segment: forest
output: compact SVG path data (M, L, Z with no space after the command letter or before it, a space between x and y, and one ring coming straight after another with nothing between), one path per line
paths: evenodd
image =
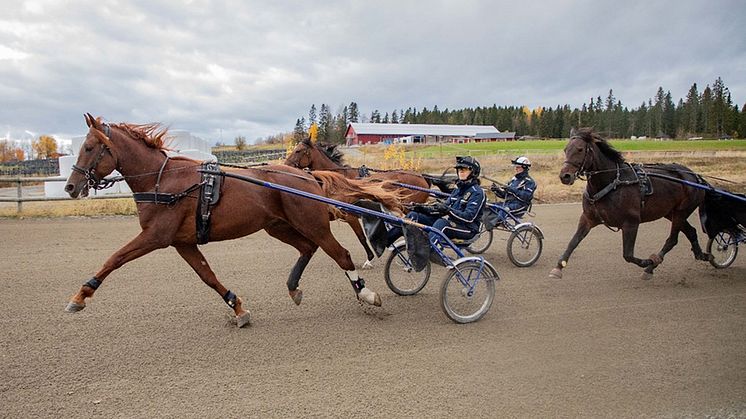
M354 122L416 124L492 125L502 132L515 132L517 137L556 138L566 138L573 127L592 127L607 138L630 138L634 137L680 139L706 138L715 139L743 138L746 131L746 104L740 106L733 102L730 91L720 77L700 91L696 83L692 84L686 96L675 102L670 92L659 87L655 95L635 108L629 108L616 99L611 88L605 98L592 98L580 108L563 105L540 107L533 109L523 106L481 106L458 109L441 108L437 105L420 109L411 107L382 112L377 109L366 115L361 115L358 104L354 102L342 107L333 115L329 104L311 105L307 116L298 117L292 135L300 139L306 136L310 125L317 124L319 141L343 143L347 124ZM264 140L269 144L280 142L283 134Z

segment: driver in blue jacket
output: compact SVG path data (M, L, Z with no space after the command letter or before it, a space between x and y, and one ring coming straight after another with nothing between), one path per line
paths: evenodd
M490 189L500 198L504 198L503 207L507 208L514 216L519 217L527 211L531 204L537 184L529 174L531 164L528 158L523 155L511 161L514 166L515 174L508 184L502 187L493 183ZM507 215L504 211L498 211L499 221L504 221Z
M481 169L479 162L471 156L457 157L455 166L458 176L456 187L445 201L429 205L416 204L413 209L406 217L419 223L431 226L443 232L448 238L469 239L475 236L479 231L481 217L486 201L486 196L480 185L479 177ZM394 226L388 233L388 245L393 244L402 234L402 227ZM433 244L439 236L435 233L430 233L429 238Z

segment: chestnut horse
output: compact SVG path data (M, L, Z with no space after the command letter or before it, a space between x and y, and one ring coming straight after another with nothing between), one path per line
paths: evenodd
M158 124L135 125L131 124L108 125L86 113L85 118L89 130L65 188L71 197L86 195L90 187L99 188L107 182L102 179L116 169L122 175L136 197L139 220L142 230L136 237L112 255L95 275L81 287L68 304L65 311L74 312L85 308L86 298L90 298L111 272L128 262L158 249L172 246L208 286L215 290L233 310L239 327L249 324L250 315L242 300L219 282L198 247L196 220L202 175L199 171L200 162L180 157L168 158L163 144L167 131ZM210 241L235 239L264 229L269 235L296 248L300 254L287 280L289 294L296 304L300 304L303 292L297 287L303 271L317 249L321 247L346 274L359 300L378 307L381 303L380 296L365 286L365 282L358 275L349 253L331 234L329 220L329 207L323 203L223 176L218 201L211 210ZM325 194L317 179L301 170L279 165L260 168L236 170L241 174L318 195ZM352 197L371 199L377 192L365 191L341 176L333 173L323 175L324 188L340 191Z
M689 241L696 260L708 261L708 256L703 252L698 242L696 230L686 219L705 201L705 192L701 189L653 176L659 174L696 183L704 183L703 179L685 166L673 164L634 165L626 162L621 154L604 139L588 129L582 129L572 135L565 149L565 161L559 174L562 184L573 185L575 178L586 176L587 186L582 200L583 210L577 229L557 265L550 273L550 277L561 278L563 269L573 251L593 227L600 224L623 230L623 256L626 261L644 268L641 279L650 279L655 268L662 262L665 255L677 244L679 232L683 231ZM656 220L663 217L671 221L670 234L660 251L646 259L640 259L634 256L634 248L639 224Z
M343 155L336 144L315 143L308 138L298 143L285 161L286 165L303 169L332 171L340 173L349 179L356 179L361 177L360 169L345 165L343 161ZM398 191L403 202L412 203L423 203L427 201L430 195L425 192L398 187L391 183L395 182L412 185L424 188L430 188L430 182L421 175L412 171L396 170L388 171L375 171L367 178L374 182L381 183L385 189L392 191ZM350 225L367 254L367 259L362 268L372 267L372 261L375 257L367 242L366 238L357 216L350 214L345 214L342 219Z

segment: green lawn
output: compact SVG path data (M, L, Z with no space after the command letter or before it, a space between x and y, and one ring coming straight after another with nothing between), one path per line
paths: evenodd
M425 147L417 147L412 149L416 155L424 158L435 157L442 155L452 155L456 153L466 153L476 155L499 153L513 154L532 153L547 153L562 152L567 142L566 140L535 140L533 141L516 141L436 145ZM746 150L746 140L707 140L685 141L627 140L610 140L611 144L620 151L712 151L735 150Z

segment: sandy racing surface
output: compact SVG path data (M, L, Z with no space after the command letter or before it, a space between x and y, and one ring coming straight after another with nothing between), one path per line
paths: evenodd
M254 324L240 331L229 323L229 310L218 295L204 285L172 248L158 251L124 266L109 277L85 310L73 315L62 311L70 295L99 268L105 259L140 230L136 218L0 220L0 293L0 417L298 417L746 417L746 248L730 269L716 270L707 263L694 261L684 235L649 282L639 280L641 269L622 261L621 236L602 227L594 229L572 257L561 281L546 277L574 231L580 205L536 206L536 221L547 237L542 257L534 268L515 269L505 254L506 233L499 233L487 254L502 276L492 310L476 324L458 325L445 318L438 307L438 286L445 271L437 267L427 287L416 297L398 297L388 290L383 279L383 259L370 271L361 272L370 287L383 295L382 308L360 308L348 281L327 255L318 252L301 281L305 300L297 308L287 295L285 281L297 253L262 232L237 241L210 244L201 248L222 282L249 302ZM661 247L670 226L664 221L642 225L636 253L643 258ZM365 255L346 225L334 223L334 232L359 265Z

